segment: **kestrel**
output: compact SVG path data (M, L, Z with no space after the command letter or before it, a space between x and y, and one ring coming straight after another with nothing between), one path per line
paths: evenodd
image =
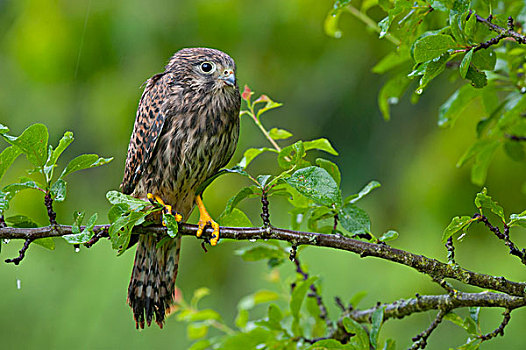
M236 66L232 58L223 52L207 48L185 48L175 53L166 66L164 72L153 76L147 82L139 104L129 146L122 185L122 192L143 199L155 199L169 211L173 209L187 219L196 203L199 209L200 215L198 237L206 226L210 225L214 230L210 243L215 246L219 237L219 227L206 211L200 195L195 193L201 183L213 175L230 160L235 150L239 133L239 113L241 100L235 77ZM128 294L128 303L132 308L137 328L144 328L145 322L150 326L152 319L162 328L165 316L174 302L175 285L181 244L180 236L157 248L160 237L142 234L139 238Z

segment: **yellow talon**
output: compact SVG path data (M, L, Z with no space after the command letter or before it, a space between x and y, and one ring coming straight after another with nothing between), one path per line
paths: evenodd
M156 201L165 208L164 209L164 210L166 214L172 214L172 206L168 204L165 204L161 197L157 195L153 195L152 193L147 193L147 199ZM176 221L179 222L182 220L182 216L178 213L175 213L174 216ZM166 224L163 219L162 225L166 227Z
M198 229L196 235L197 237L201 237L203 231L206 226L212 226L213 230L210 241L211 246L215 246L219 239L219 224L214 221L209 214L206 209L203 203L202 199L200 195L196 196L196 201L200 214L200 218L198 224Z

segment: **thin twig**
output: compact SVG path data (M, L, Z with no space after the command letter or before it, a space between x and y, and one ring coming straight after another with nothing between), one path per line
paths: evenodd
M507 309L503 312L503 319L499 326L493 331L489 333L481 335L479 337L482 341L486 341L495 337L498 335L504 336L504 329L507 325L509 323L511 316L511 311L513 310Z
M311 283L310 287L311 293L308 294L308 297L311 297L315 299L317 304L320 311L319 315L320 319L324 320L326 324L328 329L332 331L332 321L329 319L327 309L323 302L322 298L315 285ZM298 258L297 259L297 255L293 261L296 266L296 272L302 275L303 280L307 280L309 276L302 268Z
M436 317L427 329L422 332L416 336L412 338L414 342L410 350L423 349L426 347L428 338L431 334L443 320L443 318L449 311L444 309L440 309Z
M51 225L57 225L56 218L56 214L53 209L53 198L52 200L51 195L49 192L45 194L44 200L45 206L46 206L49 219Z
M526 250L524 249L520 250L510 239L509 234L509 227L504 222L503 227L503 232L500 231L499 227L495 226L491 224L486 216L476 213L473 217L484 223L487 228L496 235L499 239L503 240L506 245L510 250L510 254L516 256L521 260L522 264L526 265Z
M526 136L511 135L507 134L505 136L509 139L513 141L521 142L522 141L526 141Z
M33 240L28 238L29 239L26 239L23 246L19 252L19 253L18 257L11 259L6 259L5 262L8 263L14 263L15 265L19 265L22 260L24 259L25 255L25 254Z
M508 28L504 28L497 25L491 22L492 17L484 18L477 14L475 14L477 22L483 23L491 30L497 33L506 37L510 37L514 39L521 44L526 44L526 36L520 34L514 30L513 25L513 20L510 16L508 19Z
M263 190L261 195L262 211L261 216L263 224L264 227L268 228L271 224L270 225L269 202L267 196L267 191Z

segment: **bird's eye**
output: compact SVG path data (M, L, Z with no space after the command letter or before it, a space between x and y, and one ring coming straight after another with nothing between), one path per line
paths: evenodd
M210 74L214 72L216 67L214 63L210 62L202 62L200 66L201 71L205 73Z

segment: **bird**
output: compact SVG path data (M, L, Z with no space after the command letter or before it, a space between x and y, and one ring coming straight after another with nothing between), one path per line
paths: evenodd
M212 48L185 48L176 52L170 59L163 72L152 76L147 81L139 103L128 149L121 189L123 193L140 199L158 202L179 221L189 216L195 205L199 208L200 216L197 236L199 237L207 226L212 227L213 231L209 243L216 246L219 238L219 226L208 213L203 203L201 194L196 193L200 185L215 174L229 162L235 150L239 136L239 115L241 98L237 84L235 62L228 54ZM180 235L159 246L161 237L150 234L141 234L138 240L133 269L129 286L127 302L132 310L137 329L150 326L154 318L159 327L163 327L165 316L173 310L177 291L175 284L178 268L181 245Z

